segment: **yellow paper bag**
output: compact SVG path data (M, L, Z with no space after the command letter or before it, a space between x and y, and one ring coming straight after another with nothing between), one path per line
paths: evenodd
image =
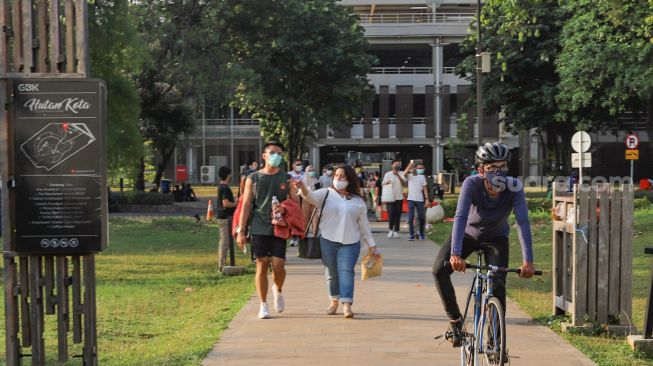
M362 258L361 263L361 280L365 280L369 278L380 276L382 275L383 257L381 253L378 259L374 256L372 247L370 248L367 255Z

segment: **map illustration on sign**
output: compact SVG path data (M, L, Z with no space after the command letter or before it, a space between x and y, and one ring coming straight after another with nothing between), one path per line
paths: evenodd
M21 144L21 149L34 166L49 171L79 152L94 142L96 138L85 123L73 123L63 122L61 123L50 123L33 135L28 140Z

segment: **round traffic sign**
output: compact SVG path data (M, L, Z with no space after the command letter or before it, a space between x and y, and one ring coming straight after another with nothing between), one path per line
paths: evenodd
M588 151L591 145L591 137L587 132L583 131L577 131L572 137L571 143L573 150L579 153L586 152Z
M629 134L627 137L626 135L625 144L628 149L637 149L639 144L639 139L637 135L633 134Z

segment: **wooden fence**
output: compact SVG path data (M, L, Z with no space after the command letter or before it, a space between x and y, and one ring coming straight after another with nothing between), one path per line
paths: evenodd
M587 321L603 324L630 325L632 310L632 284L633 192L632 185L626 184L620 187L606 184L598 186L585 187L571 194L558 192L554 189L553 206L553 307L555 314L571 313L573 325L578 326Z
M8 366L21 365L21 358L30 356L22 351L31 346L31 365L42 365L53 362L51 358L46 358L44 337L45 315L56 315L58 340L58 361L65 362L69 360L69 331L73 343L83 343L83 354L71 357L82 357L84 365L97 365L96 307L95 298L95 254L65 256L41 255L26 255L17 251L10 235L14 222L10 200L3 198L4 266L6 345L6 362ZM84 78L88 76L87 0L2 0L0 7L0 25L3 32L0 38L0 105L11 103L11 79L30 78ZM13 182L13 148L10 136L10 124L13 118L8 110L3 112L0 133L0 164L3 182Z

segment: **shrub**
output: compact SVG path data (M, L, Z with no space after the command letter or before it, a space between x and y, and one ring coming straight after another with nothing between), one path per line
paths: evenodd
M647 197L641 197L639 198L635 198L633 201L635 211L636 210L642 210L646 209L647 210L651 207L651 203Z
M551 208L552 202L550 199L542 198L536 198L528 197L527 195L526 201L529 211L549 211Z
M647 190L645 191L639 190L634 192L634 198L647 198L649 202L653 203L653 190Z

